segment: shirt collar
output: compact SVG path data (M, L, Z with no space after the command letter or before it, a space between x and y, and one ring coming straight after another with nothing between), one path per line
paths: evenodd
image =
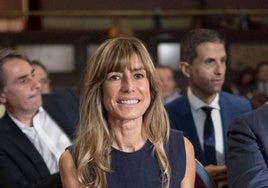
M23 123L17 119L12 115L8 112L7 112L10 117L21 130L24 131L25 129L25 131L29 130L28 131L32 129L33 128ZM44 110L42 106L40 107L39 107L37 114L34 114L36 115L32 118L34 118L39 115L44 113Z
M217 92L216 96L211 103L211 104L208 105L205 103L203 101L193 94L190 88L190 86L187 91L187 94L191 108L195 110L197 110L204 106L209 106L213 108L213 109L217 109L220 110L219 101L219 95Z

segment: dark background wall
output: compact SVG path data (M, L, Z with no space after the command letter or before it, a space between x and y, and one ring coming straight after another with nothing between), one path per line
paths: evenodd
M206 27L216 29L227 38L227 50L229 55L228 64L229 71L236 71L244 67L249 65L254 67L259 60L268 60L268 37L268 1L264 0L170 0L81 0L56 0L52 1L44 0L1 0L0 7L0 47L10 47L15 48L20 45L71 45L73 48L73 59L74 69L70 71L51 72L53 87L57 88L64 87L78 87L86 61L90 55L89 49L93 48L106 39L110 37L109 32L114 27L124 34L131 34L143 40L146 44L156 64L158 63L158 54L157 50L158 44L165 42L170 43L179 43L181 36L190 29L198 27ZM55 60L54 65L60 62Z

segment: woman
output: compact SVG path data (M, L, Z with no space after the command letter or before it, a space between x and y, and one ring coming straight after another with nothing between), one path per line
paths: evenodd
M168 119L161 98L161 89L160 82L149 54L144 45L137 38L117 38L108 40L101 45L92 56L89 61L86 70L82 92L81 110L79 128L73 145L63 153L59 162L60 172L63 188L86 187L103 188L107 187L112 188L138 188L176 187L189 188L194 187L195 171L194 151L190 142L178 131L170 131Z

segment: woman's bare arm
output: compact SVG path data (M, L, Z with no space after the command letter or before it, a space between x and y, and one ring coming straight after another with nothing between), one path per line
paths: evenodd
M181 183L181 188L194 188L195 180L196 171L195 160L194 149L190 141L186 138L184 138L185 147L186 153L186 168L185 175Z
M61 156L59 162L59 168L62 185L63 188L84 188L83 184L82 186L78 179L77 172L73 159L69 150L66 150Z

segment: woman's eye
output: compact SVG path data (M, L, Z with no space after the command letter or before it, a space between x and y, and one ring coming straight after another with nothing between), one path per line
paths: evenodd
M120 78L120 76L116 75L111 75L113 76L109 76L108 79L109 80L119 80Z
M144 78L144 75L140 73L136 74L135 73L134 77L139 79L140 78Z

